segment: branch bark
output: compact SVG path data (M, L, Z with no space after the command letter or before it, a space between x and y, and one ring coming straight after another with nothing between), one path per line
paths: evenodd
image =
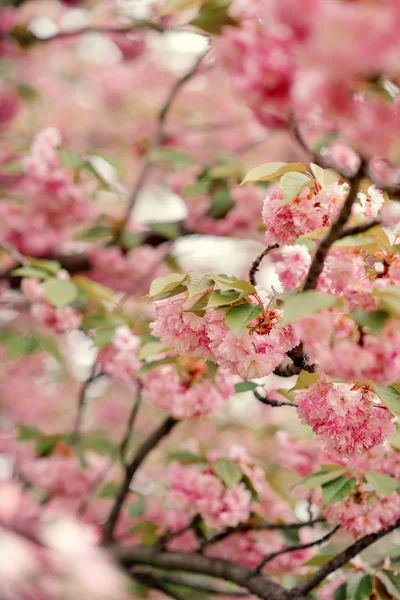
M104 527L103 540L104 545L112 543L115 528L117 524L122 508L129 491L132 480L136 472L148 455L164 437L168 435L178 421L169 416L141 445L132 461L125 468L125 476L110 512Z
M307 275L303 289L304 291L316 289L319 277L323 269L326 257L330 249L334 243L339 237L346 223L350 216L352 207L356 199L360 183L364 175L365 167L363 161L357 173L351 181L349 193L336 220L331 227L328 233L321 241L314 256Z
M319 569L314 575L292 590L295 594L307 594L316 587L330 574L338 569L365 549L370 546L383 537L400 527L400 517L395 523L387 528L379 531L379 532L370 534L363 537L358 540L353 544L333 558Z
M149 174L152 169L153 165L151 161L151 153L161 145L163 141L165 133L165 126L168 115L174 101L181 88L193 77L202 61L209 51L209 47L206 51L199 56L195 63L186 74L175 83L171 89L166 100L161 109L158 116L158 125L149 150L147 154L141 171L132 193L127 207L126 212L113 243L119 242L128 224L131 213L135 205L139 195L147 180Z
M125 567L136 565L146 565L161 568L167 570L176 570L207 575L234 583L254 594L259 598L265 600L306 600L303 595L285 589L264 575L256 575L248 567L218 558L205 556L197 553L169 552L156 552L150 547L136 546L138 547L114 547L113 553L118 562Z

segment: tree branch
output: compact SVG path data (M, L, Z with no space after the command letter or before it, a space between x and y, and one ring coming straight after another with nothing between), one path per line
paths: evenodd
M280 401L263 397L258 391L254 390L253 393L257 399L258 400L262 403L273 407L277 407L288 406L294 407L298 406L294 403L284 401Z
M256 531L277 530L275 531L297 530L306 527L311 527L319 523L324 523L326 519L320 518L308 522L280 524L269 523L263 524L240 524L236 527L229 527L223 531L206 540L201 544L200 549L201 552L208 547L217 543L237 533L246 533L250 531Z
M337 238L339 240L349 236L360 234L365 232L376 226L380 225L381 223L379 219L374 219L372 221L358 225L357 226L344 228Z
M370 546L383 537L400 527L400 517L397 521L387 528L383 529L378 532L367 535L361 538L342 552L338 554L318 570L314 575L298 586L290 591L296 594L307 594L316 587L330 574L338 569L365 549Z
M268 255L270 251L279 247L279 245L278 244L274 244L269 246L265 249L263 251L254 261L251 266L249 273L249 280L251 284L255 286L257 285L256 278L256 274L259 270L260 265L264 257Z
M72 443L74 444L78 443L80 437L84 410L86 402L86 395L87 391L91 384L97 379L103 375L102 373L95 374L96 366L96 360L92 367L90 375L81 387L78 399L78 408L76 417L74 427L71 438Z
M221 596L238 597L245 597L249 595L247 591L232 591L222 590L216 587L197 582L188 581L186 578L175 575L167 576L160 574L152 574L152 576L160 582L167 585L169 584L183 586L193 590L200 591L210 594ZM134 571L134 577L140 576L148 573Z
M360 183L364 175L365 167L364 161L362 162L357 173L351 181L350 190L339 214L336 220L332 225L328 233L321 241L315 253L307 275L303 289L304 291L316 289L319 277L323 269L326 257L331 247L339 237L347 221L350 216L352 207L356 199Z
M153 548L144 546L129 547L122 546L113 548L113 553L118 562L124 566L141 565L146 565L169 570L176 570L207 575L234 583L252 593L263 600L305 600L305 597L298 593L286 590L265 575L255 575L251 569L242 565L214 557L210 557L197 553L171 552L155 552Z
M260 573L264 566L269 562L275 558L281 555L289 553L294 551L307 549L323 543L328 540L337 532L341 525L337 525L336 527L321 538L308 543L300 544L282 549L282 550L272 553L271 553L264 558L255 569L255 573Z
M127 426L126 433L120 444L119 451L122 463L126 466L126 451L132 435L134 426L142 401L141 385L139 382L139 389L133 406L128 420Z
M162 438L169 434L178 421L169 416L141 445L131 463L125 466L125 476L104 527L103 544L108 544L112 542L115 528L122 508L129 491L132 480L136 472L151 451L155 448Z
M120 225L118 233L115 237L114 242L119 242L128 224L131 213L135 205L139 195L147 180L149 174L153 166L151 159L151 154L162 144L165 133L165 126L168 115L174 101L181 88L193 77L202 61L211 48L207 48L207 50L199 56L195 63L185 75L176 82L171 89L166 100L159 113L157 129L152 141L149 151L147 153L143 166L130 198L125 215Z

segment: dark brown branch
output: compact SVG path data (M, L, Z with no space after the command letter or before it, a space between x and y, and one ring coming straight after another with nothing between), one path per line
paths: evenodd
M132 480L136 472L148 455L166 435L168 435L177 422L174 418L168 417L141 445L131 463L126 466L124 479L122 483L104 527L103 543L108 544L112 542L115 528L122 508L129 491Z
M288 378L286 377L291 377L295 375L297 375L302 371L301 367L298 367L292 363L288 363L290 364L283 365L279 365L274 369L273 373L278 376Z
M380 225L382 223L376 218L375 220L352 227L344 228L337 238L339 240L349 236L360 234L365 232L376 226Z
M328 540L337 532L341 525L337 525L336 527L321 538L312 542L301 544L294 546L288 547L276 552L270 554L265 557L264 558L255 569L255 573L260 573L264 566L269 562L275 558L281 555L289 553L294 551L307 549L321 544Z
M338 554L318 570L314 575L298 586L290 591L294 594L307 594L316 587L330 574L338 569L365 549L396 529L400 527L400 517L397 521L387 528L383 529L378 532L367 535L361 538L342 552Z
M223 590L213 586L204 584L203 583L190 581L183 577L180 577L176 575L167 576L159 574L152 574L152 576L160 582L167 585L169 584L183 586L197 591L201 591L206 593L220 596L239 597L245 597L249 595L247 591L231 591ZM133 575L136 577L148 573L134 571Z
M304 291L316 289L319 277L323 269L326 257L331 247L339 237L351 213L352 207L356 199L360 183L364 175L365 166L363 161L357 173L351 181L349 193L335 222L334 222L326 236L322 239L315 253L307 275L303 289Z
M146 565L168 570L176 570L206 575L234 583L252 593L263 600L290 600L305 600L305 597L297 593L289 592L273 581L265 575L255 575L251 569L242 565L214 557L210 557L197 553L171 552L155 552L152 547L140 546L133 547L121 546L112 549L114 556L121 565L125 567L136 565Z
M122 462L126 467L126 454L127 448L132 436L135 422L141 405L142 400L141 385L140 386L136 396L135 401L130 414L127 425L126 433L120 444L119 451Z
M277 530L275 531L297 530L306 527L311 527L319 523L324 523L326 519L320 518L308 522L280 524L269 523L263 524L241 524L236 527L230 527L206 540L201 544L200 551L204 551L208 547L217 543L237 533L246 533L250 531L256 531Z
M147 180L149 174L152 169L153 165L151 158L151 154L162 144L165 133L165 126L168 115L174 101L180 90L196 73L203 59L209 51L209 47L206 51L199 56L195 63L186 74L175 83L171 89L166 100L161 109L158 116L158 123L156 132L153 137L151 145L146 157L137 181L130 198L124 217L119 228L119 230L113 242L119 242L128 224L131 213L136 203L138 197Z
M78 407L73 432L71 438L72 443L75 444L79 441L81 432L84 409L85 409L87 391L91 384L97 379L103 375L102 373L95 373L96 367L96 361L92 367L90 375L81 387L78 399Z
M252 264L252 265L249 272L249 280L251 284L255 286L257 285L256 278L256 274L259 270L260 265L264 257L268 255L268 253L274 249L278 248L279 246L278 244L274 244L267 247L255 260Z
M295 407L298 406L294 403L284 401L280 401L268 398L263 396L258 392L254 389L253 393L257 399L258 400L262 403L273 407L277 407L288 406Z

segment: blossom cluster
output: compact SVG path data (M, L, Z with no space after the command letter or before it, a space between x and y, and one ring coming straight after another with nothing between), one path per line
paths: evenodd
M292 202L283 204L284 194L280 183L266 196L262 213L262 217L267 229L266 236L268 244L289 244L294 242L297 237L307 234L320 228L330 226L340 210L349 190L347 183L335 182L323 188L316 182L311 190L307 187L302 190ZM382 194L375 186L370 186L366 193L362 192L358 194L359 204L358 209L368 216L375 217L385 201Z
M37 256L43 256L60 249L70 233L78 226L90 221L94 214L94 206L90 199L91 186L86 183L75 183L73 171L63 167L59 151L62 141L61 133L55 128L49 127L36 134L29 153L22 159L25 173L10 192L10 198L1 203L0 214L2 222L0 230L3 238L25 254ZM14 194L26 198L26 202L22 203L12 198Z
M382 444L385 439L395 434L395 427L391 420L393 415L379 401L376 395L366 386L358 386L345 383L329 383L322 375L318 381L307 389L298 392L296 398L298 405L298 413L303 422L311 426L313 430L323 442L327 451L342 457L349 457L364 452L377 445Z
M226 325L224 311L205 310L204 317L185 311L189 307L186 299L175 300L167 299L156 303L157 318L151 325L153 333L161 339L165 346L174 349L177 353L190 354L212 361L233 373L245 378L256 378L268 375L278 366L287 352L296 345L297 339L290 327L279 327L280 311L266 309L266 315L259 321L255 321L248 326L239 337Z
M224 369L218 368L214 378L210 378L208 367L203 361L188 357L179 359L176 364L166 364L152 370L142 378L143 387L142 392L144 399L154 405L167 411L176 419L192 418L210 415L230 398L234 392L233 379L232 375Z
M43 284L35 278L24 278L21 283L21 290L24 295L31 303L31 313L34 319L40 324L58 334L68 331L78 329L82 321L82 314L71 306L65 306L62 308L57 308L51 305L46 299L43 292ZM68 280L70 277L67 271L61 270L57 274L58 279Z
M372 380L380 384L388 384L400 378L400 328L398 319L389 318L378 333L367 332L360 328L351 316L343 314L341 310L331 309L299 319L293 326L296 333L303 343L311 361L316 362L319 370L332 377L339 377L349 382L354 381Z

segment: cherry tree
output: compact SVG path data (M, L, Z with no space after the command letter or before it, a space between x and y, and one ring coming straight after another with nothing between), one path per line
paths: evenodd
M90 0L8 0L0 7L0 356L0 595L3 600L170 598L258 598L268 600L378 600L400 599L398 532L400 525L400 256L397 231L400 221L399 133L400 4L395 0Z

